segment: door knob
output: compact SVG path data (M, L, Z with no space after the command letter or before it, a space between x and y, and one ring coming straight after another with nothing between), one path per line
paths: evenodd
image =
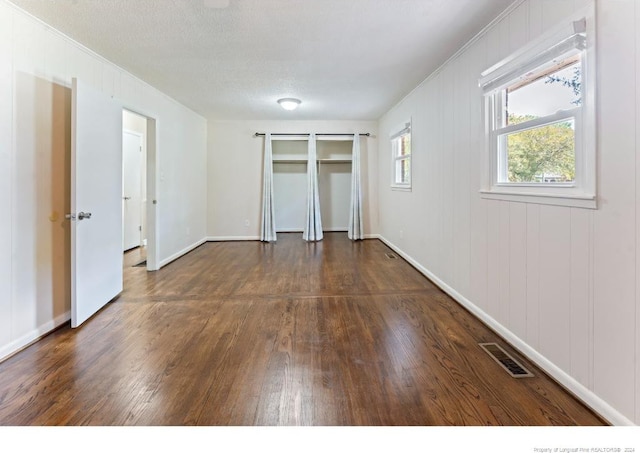
M91 218L92 214L89 212L79 212L77 216L78 220L89 219Z
M122 198L125 200L129 200L132 198L130 197L126 197L126 196Z

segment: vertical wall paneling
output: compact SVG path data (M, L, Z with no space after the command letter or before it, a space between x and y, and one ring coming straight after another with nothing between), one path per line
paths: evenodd
M636 82L634 71L619 71L621 62L627 65L634 52L635 40L634 1L627 0L615 2L603 1L598 2L598 81L598 117L599 208L594 215L594 391L628 417L634 417L635 405L632 396L635 391L635 362L634 349L629 346L635 343L635 297L636 283L635 230L635 191L631 182L635 180L635 134L630 134L636 124L635 116Z
M7 102L0 102L0 212L5 213L0 219L0 345L6 344L11 340L12 262L12 225L11 221L13 176L13 154L11 150L13 146L13 122L12 101ZM13 51L12 47L13 39L13 13L5 4L0 3L0 99L7 100L13 100Z
M539 305L540 321L540 352L562 368L568 370L570 366L570 356L571 338L569 329L571 324L570 299L570 210L561 207L542 205L540 209L539 275L540 289Z
M446 283L452 283L453 261L454 250L453 245L454 212L457 208L453 201L453 193L455 185L453 148L454 138L454 104L448 101L454 99L455 88L454 83L456 70L455 61L443 72L442 89L444 103L441 104L442 114L441 128L442 132L442 181L442 209L439 214L442 223L441 250L440 254L442 267L440 276Z
M592 308L591 289L588 283L591 279L591 225L592 211L572 208L570 216L570 256L571 260L570 267L570 294L571 300L570 309L571 317L570 321L571 345L571 373L579 382L588 387L592 384L589 376L590 358L592 348L591 325L591 316Z
M429 143L429 160L438 171L425 173L432 182L427 187L416 185L413 193L426 204L424 213L417 213L411 204L403 204L381 184L379 204L381 218L411 218L424 232L424 243L439 250L423 259L422 243L410 238L396 243L396 232L387 228L394 220L382 220L379 233L456 292L465 304L469 303L481 310L485 320L519 341L548 371L616 423L640 422L640 270L640 184L636 184L640 169L637 147L640 110L638 62L640 36L637 30L639 8L633 0L525 0L504 16L424 82L380 119L380 135L388 134L390 126L428 105L440 110L428 110L426 124L417 115L413 128L433 130L435 139ZM481 72L561 23L566 26L590 11L597 10L598 138L598 210L588 210L543 204L504 202L479 198L481 151L485 145L481 94L476 83ZM379 158L380 176L390 170L388 159ZM424 153L423 144L416 141L414 153ZM461 129L448 127L450 117ZM621 62L634 70L619 71ZM466 126L470 134L467 139L461 130ZM466 171L468 184L459 179ZM438 224L432 226L433 217L440 217Z
M436 182L431 176L437 161L435 152L437 140L435 125L439 116L438 107L435 101L436 95L433 83L420 87L422 94L418 102L423 103L424 123L419 127L424 129L421 133L421 138L416 142L412 134L413 148L422 153L420 158L422 162L424 176L420 184L424 186L421 211L425 213L421 216L426 220L422 226L422 239L424 246L424 262L430 264L437 262L438 246L435 240L437 236L436 220L429 213L436 204L435 195L437 191ZM416 127L418 122L414 120ZM414 125L414 131L418 132Z
M511 246L510 241L510 202L499 201L498 236L497 250L498 260L497 274L498 286L498 305L496 315L497 320L504 326L509 325L510 302L509 297L511 268L510 267L510 250Z
M425 219L428 215L429 207L426 201L427 197L427 193L426 189L429 183L427 175L430 170L428 160L429 162L431 152L427 142L431 133L428 127L422 127L412 131L412 148L419 151L412 157L413 175L417 176L413 183L415 188L411 193L411 202L418 216ZM426 233L424 225L419 225L414 222L408 222L405 227L409 232L409 237L414 237L419 250L415 258L425 263L429 258L427 251L429 238ZM412 113L411 117L415 124L425 125L428 114L428 104L426 101L426 91L424 86L419 86L416 91L416 97L419 101L416 110Z
M432 224L432 235L430 241L434 252L429 260L435 272L441 272L442 264L441 256L442 250L442 223L441 214L444 207L443 203L444 191L443 179L445 176L442 170L444 157L441 151L444 146L442 128L441 129L443 111L442 106L446 100L443 91L443 76L439 73L432 82L434 92L432 117L434 122L428 125L422 126L429 130L433 138L433 148L427 151L431 158L432 166L427 176L432 182L431 188L432 192L432 203L428 223ZM416 124L413 128L420 128L422 125Z
M526 322L527 320L525 340L532 348L539 350L540 345L540 267L543 265L540 260L540 205L536 204L527 204L526 209L526 308Z
M183 176L180 187L166 187L177 194L172 203L168 197L163 200L167 215L158 221L165 258L179 255L205 237L206 214L202 209L206 202L206 120L82 46L4 0L0 0L0 96L4 102L0 102L0 208L4 214L0 224L0 360L68 319L70 306L70 240L69 223L64 216L69 210L70 193L71 81L75 76L113 96L120 87L120 78L126 76L136 88L122 99L126 105L157 114L158 123L165 121L168 127L159 129L160 162ZM191 227L191 236L172 231L170 225L176 221Z
M460 293L469 296L469 280L470 240L469 236L470 224L470 201L469 197L470 185L470 170L468 157L470 125L469 114L469 95L470 87L473 82L470 78L470 72L464 69L470 65L466 58L459 58L456 64L454 84L454 119L453 123L455 127L453 153L454 153L453 170L454 189L453 198L454 213L453 224L453 283Z
M37 178L46 175L39 175L37 171L39 147L45 146L42 140L46 140L47 129L44 108L47 102L46 88L38 74L43 73L44 54L38 49L41 42L40 24L32 21L22 15L14 14L13 54L15 58L13 79L14 159L13 174L15 186L12 191L12 230L14 234L12 238L12 337L16 337L18 333L28 331L36 317L37 306L29 301L38 299L38 272L39 246L46 247L44 243L37 241L44 239L38 217L40 209L45 208L38 205L42 200L38 198L40 184ZM35 102L40 91L44 96L43 102Z
M486 239L487 245L487 273L488 277L487 282L487 312L500 323L505 321L501 319L500 300L500 260L501 240L500 235L501 201L491 200L487 204L487 235Z
M527 287L526 283L527 271L527 239L526 235L527 231L527 206L523 203L509 203L509 233L508 237L509 247L509 251L508 261L509 265L508 296L508 316L510 328L518 337L525 338L527 329Z
M543 31L543 2L539 1L529 1L523 4L528 6L528 28L529 36L532 37L540 36Z
M68 47L64 39L57 34L53 30L48 30L46 40L48 47L46 54L46 64L48 77L53 83L70 88L68 84L67 77Z
M470 94L468 107L470 128L470 145L468 149L469 171L470 187L469 185L470 223L469 235L470 245L470 262L469 266L470 282L470 294L468 298L484 311L488 312L487 286L488 270L488 245L487 241L488 229L488 201L480 197L481 177L480 173L477 169L482 168L481 151L484 144L483 134L484 126L482 115L484 104L480 90L477 83L477 76L487 64L487 42L486 37L482 37L470 48Z
M635 306L636 316L635 331L636 335L635 350L636 365L635 374L635 391L636 395L635 404L635 421L640 420L640 317L640 179L640 157L638 147L640 143L640 89L636 89L635 98L635 117L636 121L635 128L636 133L635 137L636 161L636 177L635 184L636 192L635 196L636 200L635 208L636 214L636 248L635 252L636 260L636 291ZM635 26L635 71L636 81L635 86L640 88L640 27ZM640 23L640 9L636 4L635 11L635 24Z
M576 7L575 0L537 0L541 3L542 9L543 28L547 29L556 25L563 17L567 17Z
M510 23L509 32L509 38L507 42L510 44L509 53L515 52L522 47L527 44L529 37L529 5L525 2L510 14L509 21L505 21Z

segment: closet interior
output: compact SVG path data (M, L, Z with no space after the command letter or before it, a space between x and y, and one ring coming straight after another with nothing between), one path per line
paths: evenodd
M275 223L277 232L302 232L304 228L307 197L307 162L308 140L294 137L277 138L272 140ZM316 144L317 154L318 188L320 201L323 231L348 231L351 186L352 137L318 137Z

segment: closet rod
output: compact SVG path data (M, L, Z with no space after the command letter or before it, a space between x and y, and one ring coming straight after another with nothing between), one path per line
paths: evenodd
M271 136L309 136L311 133L272 133ZM351 136L355 134L341 133L318 133L314 135L321 136ZM265 136L265 133L256 132L253 137ZM370 133L360 133L359 136L370 136Z

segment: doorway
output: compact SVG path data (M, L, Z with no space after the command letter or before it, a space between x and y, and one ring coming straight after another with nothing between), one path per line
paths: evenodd
M122 133L123 149L123 182L122 187L123 239L122 250L126 257L123 261L125 266L144 267L148 270L157 270L157 248L155 226L155 174L155 143L156 123L154 119L127 109L123 109L123 129Z

